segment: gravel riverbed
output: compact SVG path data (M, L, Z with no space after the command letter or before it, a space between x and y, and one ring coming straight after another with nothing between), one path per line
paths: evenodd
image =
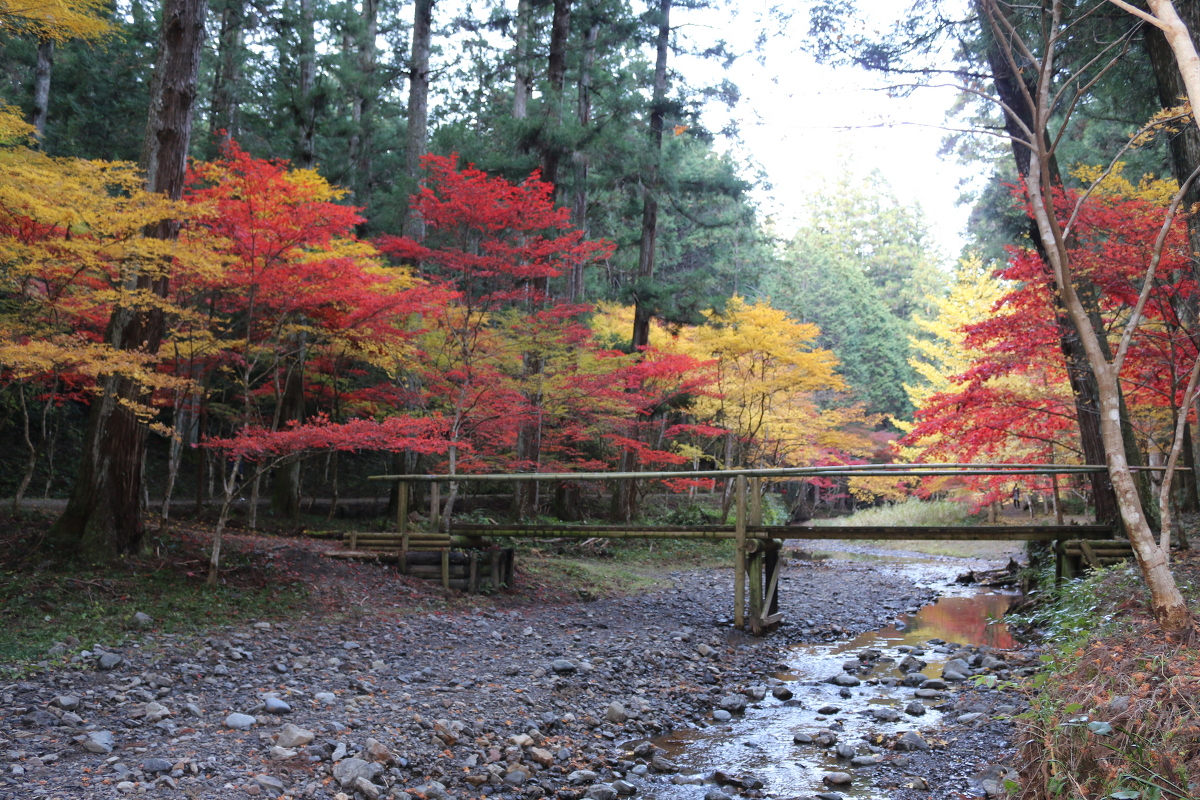
M777 676L790 646L837 641L883 626L931 601L937 593L883 563L791 561L784 575L782 603L786 624L761 640L731 630L732 573L729 569L671 572L671 586L652 594L587 602L512 606L502 595L449 614L377 604L365 612L214 629L203 636L171 636L154 631L153 622L121 643L67 642L52 665L0 683L0 798L7 800L148 797L235 800L240 797L429 800L490 797L613 800L620 796L662 796L667 787L695 786L698 798L763 797L767 791L753 774L727 774L719 762L698 773L683 767L649 741L673 731L707 727L750 707L799 702ZM904 798L981 796L997 793L1020 696L1008 688L982 688L956 678L929 692L944 721L941 728L909 736L896 724L877 735L829 743L845 759L819 797L850 795ZM933 642L961 661L965 673L1013 677L1032 671L1037 655L1029 651L1001 653ZM866 683L878 680L869 654L838 674ZM386 593L393 571L363 564L377 591Z

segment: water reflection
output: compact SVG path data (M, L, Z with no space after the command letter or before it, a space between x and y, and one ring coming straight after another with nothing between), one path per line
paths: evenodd
M898 647L915 648L928 665L922 672L931 677L940 676L942 665L948 660L950 647L930 647L930 640L1009 649L1015 642L1000 619L1013 598L1010 594L988 593L942 598L911 615L899 615L895 624L834 644L797 646L787 657L789 672L775 676L788 682L795 698L786 705L770 698L749 708L743 717L704 729L680 731L655 741L687 772L708 774L717 769L731 774L750 775L762 781L768 795L786 796L823 791L821 779L826 772L847 771L848 759L838 757L834 748L793 744L793 736L832 729L840 742L852 745L859 754L865 753L865 737L933 727L941 721L938 698L920 699L927 712L919 717L903 713L891 721L878 719L870 710L888 706L899 709L914 701L914 690L897 684L902 674L895 666L905 656ZM865 682L845 696L824 680L839 673L848 656L870 648L884 653L870 673L858 676ZM700 800L708 787L651 782L643 785L641 795L666 800ZM869 770L848 770L856 773L853 786L838 789L849 798L886 798L885 790L874 788Z

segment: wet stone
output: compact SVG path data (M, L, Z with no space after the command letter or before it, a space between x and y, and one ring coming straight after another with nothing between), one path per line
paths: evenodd
M825 705L818 709L816 713L827 716L837 714L841 711L840 707L831 705Z
M615 800L618 793L610 784L596 784L588 789L585 796L589 800Z
M830 785L839 786L851 785L853 779L850 774L843 772L831 772L826 774L822 777L822 781Z
M721 698L718 703L719 708L731 713L740 713L744 712L747 706L748 702L746 697L742 695L731 694Z
M900 713L893 708L886 707L872 709L871 714L876 721L883 722L896 722L901 718Z
M914 701L906 705L904 710L906 714L913 716L922 716L927 713L926 706L922 703Z

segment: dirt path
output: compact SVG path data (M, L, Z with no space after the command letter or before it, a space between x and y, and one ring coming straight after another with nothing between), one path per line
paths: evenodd
M670 588L645 596L580 603L530 604L520 597L481 598L449 613L421 611L423 600L437 595L380 567L348 565L325 569L306 543L292 560L312 562L314 580L345 584L334 593L354 601L337 614L318 597L308 618L214 630L205 637L168 636L149 629L117 644L85 642L66 655L70 661L0 684L0 798L7 800L100 798L134 796L231 800L242 796L337 798L506 797L611 800L620 794L657 795L670 788L717 800L716 794L762 797L753 776L712 776L702 786L645 741L673 730L712 725L718 708L787 702L776 674L785 648L797 642L834 642L880 626L929 601L935 594L884 563L794 562L787 567L783 607L789 623L768 639L753 639L730 629L732 576L729 570L675 572ZM985 710L932 743L930 751L893 751L896 739L847 743L864 756L877 749L881 766L851 770L857 787L877 796L944 797L949 791L979 792L968 776L997 758L1009 728L1000 692L949 690L945 703Z

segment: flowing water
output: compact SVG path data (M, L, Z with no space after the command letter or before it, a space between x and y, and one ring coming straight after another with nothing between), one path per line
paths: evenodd
M675 732L654 742L687 773L711 774L715 769L731 775L751 776L761 781L766 794L783 797L826 791L821 780L826 773L849 771L849 760L837 756L835 747L793 743L794 733L813 735L823 729L833 729L839 740L866 754L866 737L936 727L942 718L937 699L918 700L926 706L926 714L915 716L904 713L904 707L915 699L913 688L886 685L887 679L904 677L896 667L909 651L929 665L921 671L929 677L940 677L942 667L955 648L943 644L984 645L1004 649L1014 644L1001 619L1013 596L957 586L950 582L964 562L854 554L853 559L884 559L925 585L936 586L944 595L912 614L899 614L893 624L842 642L794 646L783 658L789 670L775 675L795 696L785 703L769 695L727 723L715 723L707 728ZM882 651L871 672L857 675L864 683L850 689L850 698L839 695L840 688L824 681L842 672L842 664L867 648ZM699 800L712 786L650 784L642 794L666 800ZM856 779L852 787L837 789L850 798L882 798L886 795ZM869 711L882 706L895 707L900 720L880 723Z

